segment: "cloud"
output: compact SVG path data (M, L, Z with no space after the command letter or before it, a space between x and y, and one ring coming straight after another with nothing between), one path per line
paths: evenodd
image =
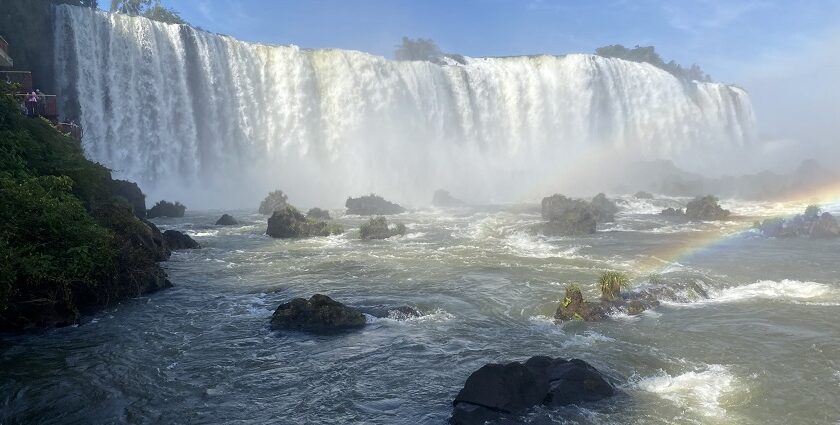
M667 23L674 28L693 35L698 35L725 27L733 23L746 14L767 5L765 2L756 0L743 2L712 0L703 0L695 3L685 2L667 2L662 4L662 8Z

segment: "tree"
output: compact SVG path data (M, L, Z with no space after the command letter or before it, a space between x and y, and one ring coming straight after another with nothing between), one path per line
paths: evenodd
M434 41L430 39L419 38L415 40L404 36L400 45L396 46L395 55L395 59L402 61L427 61L436 59L442 57L443 53Z
M147 18L153 20L170 24L187 24L180 16L178 12L173 9L163 6L159 0L111 0L111 11L126 14L132 16L142 16Z
M648 63L670 73L680 79L687 80L693 80L711 82L711 77L707 74L696 64L687 69L672 60L666 63L656 51L654 46L640 46L636 45L633 49L629 49L619 44L596 48L595 53L596 55L609 58L618 58L630 61Z

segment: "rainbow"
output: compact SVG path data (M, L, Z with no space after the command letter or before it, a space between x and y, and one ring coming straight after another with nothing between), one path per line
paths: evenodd
M735 219L734 225L712 231L697 231L673 243L668 244L648 253L639 263L636 271L641 279L651 275L664 270L689 258L694 255L716 249L723 249L726 245L752 228L755 217L743 217ZM790 194L772 201L768 208L772 214L768 216L762 216L761 219L776 217L785 218L801 213L809 205L829 205L840 204L840 182L835 182L814 188L806 192Z

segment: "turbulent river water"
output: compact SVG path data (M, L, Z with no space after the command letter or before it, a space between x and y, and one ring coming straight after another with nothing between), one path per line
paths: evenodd
M622 394L607 401L555 410L534 409L520 423L624 424L701 424L836 423L840 418L840 321L839 241L767 239L740 230L740 222L673 224L654 215L661 208L683 204L683 199L636 200L625 196L617 222L600 227L596 235L574 238L546 238L527 231L540 218L533 208L490 207L450 210L422 209L392 217L408 226L409 234L380 241L360 241L356 231L363 218L332 212L349 231L343 236L279 241L265 236L265 217L246 210L235 213L243 224L226 228L212 225L221 212L189 212L185 218L156 220L160 227L184 230L203 245L203 249L177 252L165 265L174 287L85 318L80 325L31 335L0 337L0 423L285 423L441 424L448 418L453 398L469 374L485 363L519 360L538 354L585 359L616 380ZM551 319L567 283L579 282L587 295L595 297L597 276L603 269L629 272L637 289L653 285L647 275L657 273L656 284L672 290L662 305L637 317L617 314L604 322L554 324ZM325 292L341 302L371 311L406 305L421 309L423 317L372 318L363 330L327 336L269 330L272 309L291 298ZM778 205L729 201L723 204L739 215L783 214ZM669 253L665 246L692 247ZM711 236L716 243L690 243Z

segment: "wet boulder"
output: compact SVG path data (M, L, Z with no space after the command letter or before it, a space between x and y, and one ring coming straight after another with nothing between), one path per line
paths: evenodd
M323 221L317 221L308 219L294 207L290 205L286 205L280 209L275 211L268 220L266 234L274 238L295 238L315 236L328 236L334 234L339 234L343 232L343 228L339 225L327 223Z
M371 193L370 195L357 198L348 198L345 204L348 214L363 215L390 215L404 213L405 209L399 205L388 201L381 197Z
M201 248L201 246L193 239L188 235L179 231L173 230L167 230L162 233L168 247L172 250L195 249Z
M592 207L584 201L571 199L558 194L542 199L541 210L542 217L549 221L546 223L541 223L535 227L538 232L548 236L569 236L591 234L596 232L597 216Z
M658 299L651 293L647 291L630 292L622 293L621 289L629 287L630 281L623 273L608 271L601 274L598 282L601 292L600 300L593 302L585 300L579 286L575 284L567 286L564 298L559 305L555 313L555 320L562 321L578 320L583 321L596 321L606 319L610 313L623 312L630 315L640 314L646 310L659 305Z
M139 218L146 218L146 212L145 195L136 183L124 180L118 180L116 179L111 181L111 192L112 196L125 200L127 204L131 206L134 214Z
M593 321L602 320L606 318L609 312L604 302L590 302L585 300L580 289L577 285L570 285L566 290L564 298L559 305L555 313L555 320L562 321L580 320L581 321Z
M445 190L440 189L435 191L432 199L432 205L436 207L442 207L447 208L467 206L466 202L452 196L449 192Z
M147 218L166 217L183 217L186 209L184 205L178 202L173 203L165 200L161 200L150 209L147 212Z
M613 222L618 211L617 205L611 200L607 198L605 194L600 193L594 197L590 203L590 205L593 209L594 214L597 222Z
M528 359L525 363L513 362L505 364L487 364L471 374L453 402L453 412L449 422L455 425L464 425L483 424L487 421L526 413L529 408L540 405L556 407L576 403L602 400L615 394L615 389L603 375L585 361L577 359L568 360L543 356L536 356Z
M385 239L399 235L405 235L407 230L404 224L400 223L390 227L387 220L385 217L376 217L370 219L368 223L363 223L360 227L360 236L362 240Z
M703 197L698 197L691 201L687 204L685 214L688 219L694 221L715 221L727 219L730 215L730 211L723 209L719 204L719 199L711 195L708 195Z
M328 210L321 209L316 207L317 208L312 208L307 212L306 217L312 220L331 220L330 214Z
M649 200L654 199L654 195L644 191L638 191L632 196L637 199L642 199Z
M754 226L764 237L781 237L785 238L792 237L829 238L836 237L840 237L840 224L834 216L827 212L822 213L818 206L812 205L807 207L804 213L793 217L787 220L780 218L773 218L767 219L762 222L756 222Z
M223 214L215 223L215 225L222 225L227 226L234 225L238 225L239 223L235 218L228 214Z
M308 300L301 298L296 298L279 306L272 315L270 327L274 330L293 330L313 332L326 332L363 327L366 322L365 316L357 310L334 300L325 295L315 294Z
M663 217L676 218L685 218L685 214L683 210L681 209L677 209L669 207L669 208L664 209L658 214Z

